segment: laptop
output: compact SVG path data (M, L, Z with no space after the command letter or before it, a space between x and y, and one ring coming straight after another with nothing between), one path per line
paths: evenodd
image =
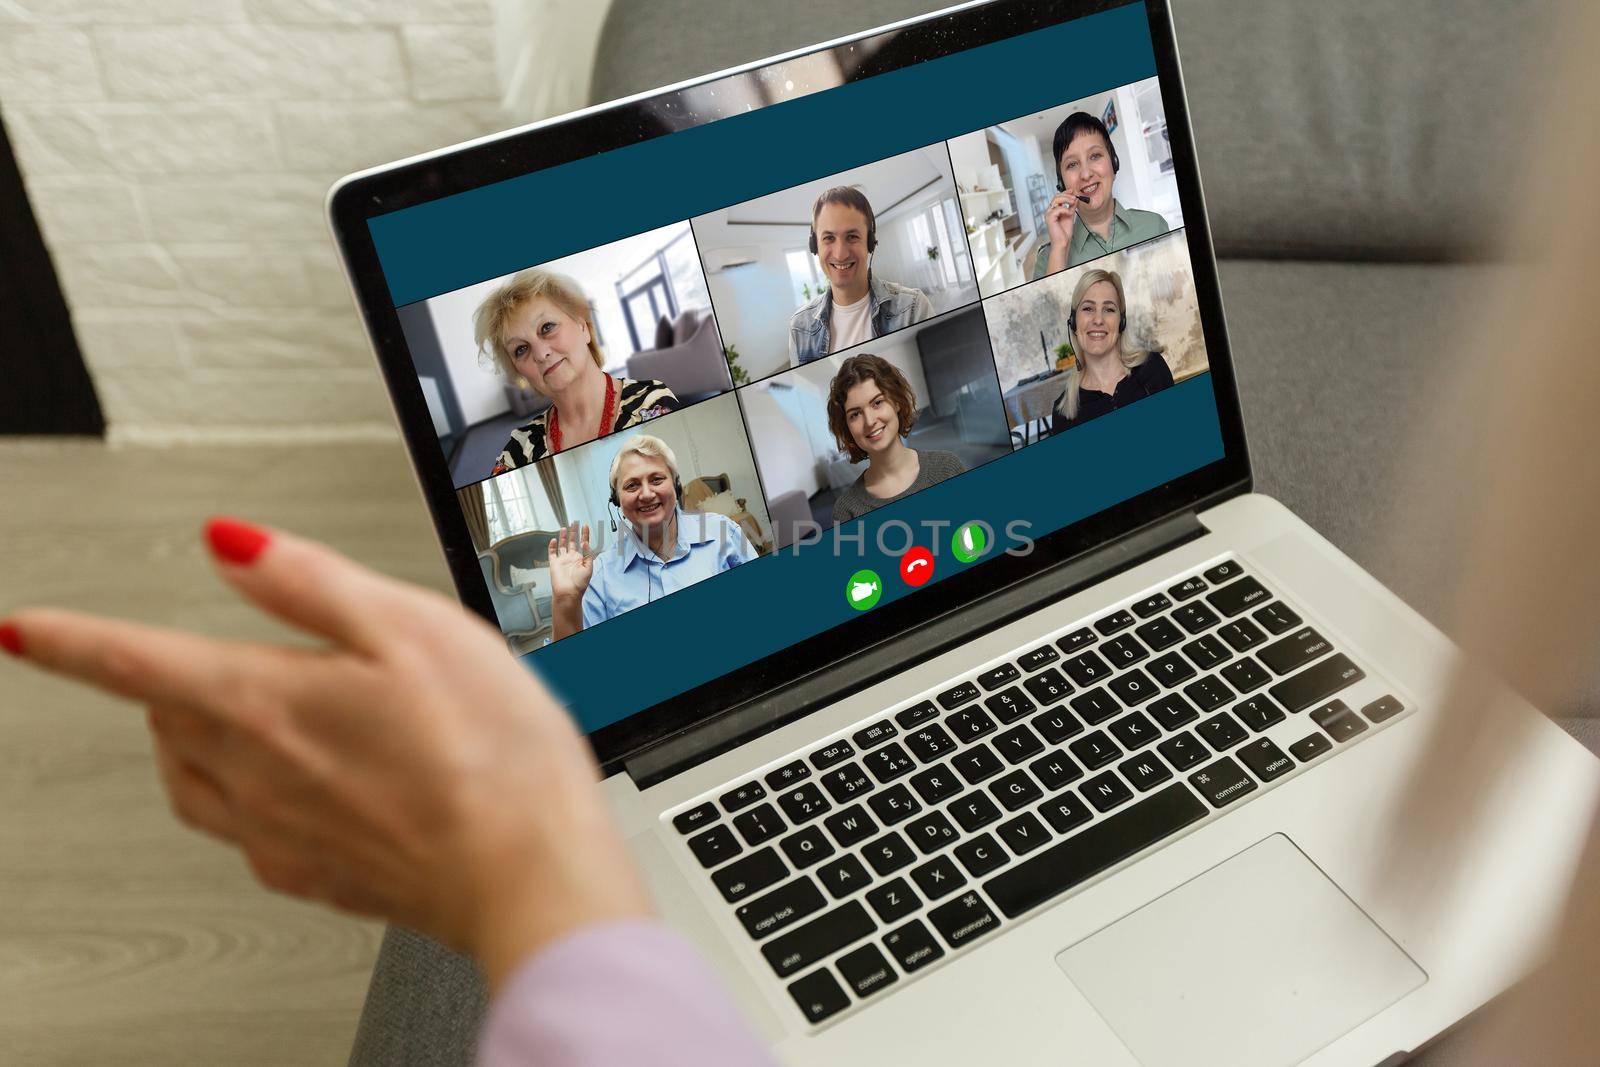
M782 1061L797 1063L1375 1064L1404 1058L1510 985L1538 958L1599 785L1592 758L1540 718L1517 779L1470 828L1468 876L1425 902L1386 892L1377 844L1431 728L1456 651L1442 635L1283 506L1255 492L1170 12L1165 0L1005 0L959 7L353 175L330 193L329 216L458 594L565 703L593 743L608 797L666 920L694 941Z

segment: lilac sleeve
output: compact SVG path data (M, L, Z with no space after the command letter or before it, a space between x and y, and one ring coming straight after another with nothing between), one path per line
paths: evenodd
M479 1046L478 1067L610 1067L617 1064L648 1063L662 1067L762 1067L776 1062L744 1022L708 965L683 939L657 922L634 921L600 925L577 931L543 948L517 969L489 1009Z

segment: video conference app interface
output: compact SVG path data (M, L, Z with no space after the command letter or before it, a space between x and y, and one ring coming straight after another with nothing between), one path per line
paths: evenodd
M543 675L587 730L593 731L1005 552L1026 553L1035 539L1223 457L1223 449L1165 113L1143 4L1136 4L779 103L371 220L372 233L490 598L509 647ZM815 56L761 72L766 79L814 76ZM715 82L691 92L755 92L750 83Z

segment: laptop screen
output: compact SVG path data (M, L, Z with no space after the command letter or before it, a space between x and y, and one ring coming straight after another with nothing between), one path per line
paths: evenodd
M1026 557L1044 537L1224 458L1224 446L1193 261L1210 255L1191 235L1166 113L1181 97L1159 77L1145 5L1133 3L862 77L892 32L679 91L665 99L672 132L370 218L370 234L489 601L510 649L542 675L587 731L603 730L754 663L806 656L819 636L935 591L941 583L1002 558Z

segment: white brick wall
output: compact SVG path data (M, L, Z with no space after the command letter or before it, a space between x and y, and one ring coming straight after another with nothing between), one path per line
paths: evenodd
M526 61L527 45L505 38L537 27L542 63L564 67L562 85L586 87L604 0L0 0L0 107L115 440L154 442L391 436L392 418L323 221L323 199L333 180L350 171L487 133L583 103L581 91L535 99L496 72Z

